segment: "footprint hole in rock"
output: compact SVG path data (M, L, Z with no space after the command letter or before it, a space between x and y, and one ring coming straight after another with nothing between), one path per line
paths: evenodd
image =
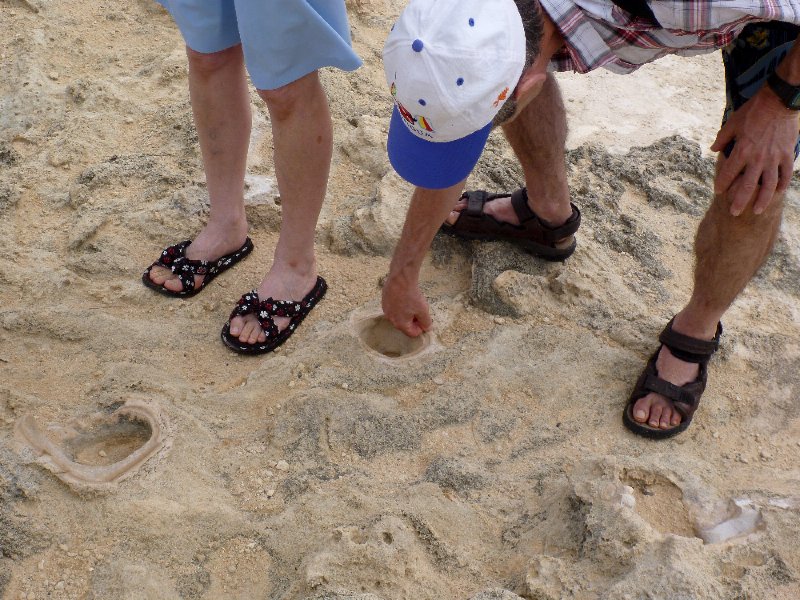
M687 537L698 537L686 506L683 501L683 491L674 483L665 477L639 469L629 469L624 471L621 482L633 488L636 502L636 512L654 528L663 534L672 534Z
M430 345L430 338L427 333L415 338L410 337L395 328L383 315L366 318L358 322L356 327L357 333L363 344L371 350L385 357L395 359L411 357L421 352Z
M118 419L111 422L104 422L93 425L79 431L75 437L65 441L64 449L74 462L91 466L104 466L119 462L147 443L152 434L151 426L145 421L125 415L121 415Z
M391 533L389 532L383 532L383 540L387 545L391 545L393 542L393 537Z

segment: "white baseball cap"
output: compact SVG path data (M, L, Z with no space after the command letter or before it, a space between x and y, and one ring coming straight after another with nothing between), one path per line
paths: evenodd
M493 119L514 91L523 71L526 58L526 40L522 20L514 0L411 0L393 28L386 42L383 55L385 72L395 104L389 130L388 149L390 161L399 175L414 185L434 189L450 187L467 177L477 162L488 138Z

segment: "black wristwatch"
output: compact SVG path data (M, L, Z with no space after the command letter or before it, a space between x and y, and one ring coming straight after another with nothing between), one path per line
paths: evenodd
M787 108L800 111L800 86L791 85L774 72L767 78L767 83L772 91L775 93Z

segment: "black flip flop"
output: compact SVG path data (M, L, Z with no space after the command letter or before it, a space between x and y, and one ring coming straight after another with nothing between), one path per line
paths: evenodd
M327 285L323 277L317 277L317 281L311 291L301 301L283 300L275 300L271 297L261 301L256 290L243 295L232 312L221 332L221 337L226 346L238 353L252 355L263 354L274 350L285 342L294 332L298 326L324 296L327 290ZM255 314L266 337L266 341L253 344L244 343L230 333L230 319L248 314ZM288 326L280 332L274 322L274 316L291 318Z
M192 260L186 258L185 253L191 241L187 240L175 245L165 248L158 260L145 270L142 276L142 281L145 286L167 296L187 298L197 294L218 275L230 268L250 254L253 249L253 244L249 236L239 249L214 261ZM169 269L178 276L182 284L182 290L178 292L173 291L155 283L150 277L151 269L157 265ZM195 288L195 275L205 276L200 286Z

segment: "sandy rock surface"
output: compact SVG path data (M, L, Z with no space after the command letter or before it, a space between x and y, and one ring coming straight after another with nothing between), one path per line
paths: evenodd
M630 76L560 76L572 126L567 159L573 199L584 214L576 254L565 263L543 263L505 244L436 239L422 276L437 324L433 335L413 342L394 335L375 319L382 278L407 205L409 188L390 171L384 152L390 106L379 57L384 38L403 1L349 0L355 47L367 64L355 73L324 72L335 123L336 146L329 192L318 229L319 268L331 286L326 298L278 354L254 359L231 354L217 338L235 300L263 277L277 238L281 208L274 177L268 114L253 93L254 127L246 194L255 254L192 300L169 300L142 287L139 275L165 245L193 236L204 224L208 202L187 91L185 55L175 25L153 1L0 0L0 483L0 597L11 599L305 598L319 600L795 599L800 597L800 374L800 233L797 186L789 194L784 226L775 253L728 314L722 350L712 362L709 387L691 429L672 441L655 443L629 435L619 418L628 394L664 323L686 301L691 280L693 234L708 202L714 160L705 151L715 136L723 98L719 56L659 63ZM512 190L522 175L501 135L494 133L469 186ZM107 476L103 486L81 480L25 437L24 423L34 423L70 460ZM149 453L121 478L114 467L144 447ZM153 417L120 416L125 404L145 407Z

